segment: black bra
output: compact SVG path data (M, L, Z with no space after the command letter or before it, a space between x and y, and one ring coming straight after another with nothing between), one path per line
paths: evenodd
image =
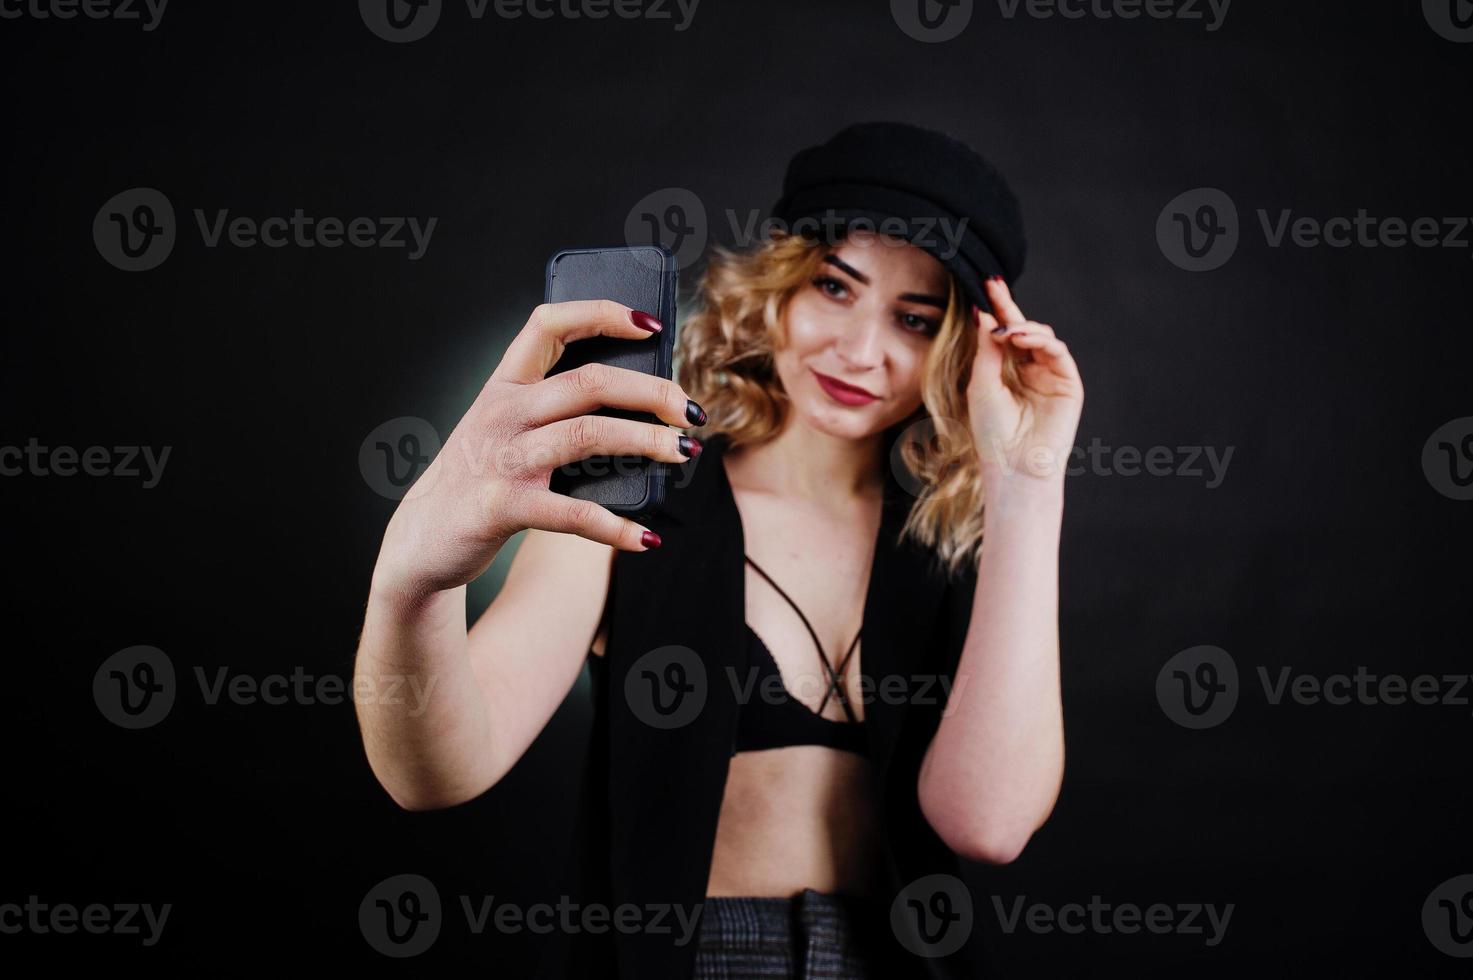
M831 665L815 632L800 608L775 581L748 556L746 560L793 608L813 639L828 680L828 686L817 710L810 709L786 690L776 663L765 643L749 625L745 627L751 662L757 668L750 687L742 684L746 695L741 706L733 753L804 744L819 745L862 754L867 753L867 741L864 730L845 694L841 679L859 641L858 634L837 667ZM832 695L843 708L848 720L838 722L820 714Z
M795 602L748 556L746 560L790 604L803 622L818 649L829 684L817 713L787 692L776 663L765 643L749 625L744 624L751 663L757 667L749 687L743 680L740 691L746 697L740 707L736 736L732 753L806 744L818 745L867 755L867 743L863 723L856 716L839 681L858 644L858 634L837 669L831 665L813 628ZM849 720L839 721L824 717L820 713L831 695L837 697ZM600 678L604 669L604 658L590 651L590 668Z

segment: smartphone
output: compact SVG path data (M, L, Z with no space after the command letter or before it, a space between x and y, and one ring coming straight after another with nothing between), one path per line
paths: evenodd
M674 254L660 245L561 250L547 262L545 296L546 302L609 299L657 317L665 328L645 339L595 337L569 343L548 377L594 361L667 379L672 378L677 270ZM669 465L640 456L601 456L578 461L553 471L550 490L596 503L625 517L651 513L663 508ZM667 423L651 413L605 408L591 414L634 419L660 425Z

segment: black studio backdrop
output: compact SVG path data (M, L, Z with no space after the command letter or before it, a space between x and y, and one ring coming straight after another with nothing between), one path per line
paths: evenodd
M484 797L444 813L401 813L371 778L344 695L373 561L393 492L371 465L377 440L414 452L392 420L423 419L420 449L448 433L541 293L544 261L557 248L679 234L682 249L736 242L774 200L787 156L855 120L898 118L953 131L996 161L1022 196L1032 250L1018 299L1069 341L1087 381L1079 464L1068 485L1061 573L1067 778L1054 815L1015 864L971 875L976 925L1004 975L1286 975L1321 966L1340 975L1463 976L1470 947L1470 706L1467 604L1473 457L1467 304L1473 253L1464 100L1473 78L1466 3L1153 5L966 3L949 7L861 2L633 4L634 16L511 16L445 0L428 32L391 25L373 3L99 5L3 0L3 260L0 455L7 585L3 724L5 757L0 960L258 975L264 970L529 975L559 937L469 929L460 903L557 901L587 716L580 687L512 776ZM377 882L407 872L433 880L446 909L439 940L413 959L381 955L360 929L359 908ZM167 716L136 728L106 705L110 657L140 645L160 651L175 674ZM127 255L117 228L164 228L170 207L171 249ZM64 932L66 911L93 906L101 929ZM472 592L473 613L492 596L506 556ZM132 905L170 908L157 932ZM1166 929L1128 928L1152 913Z

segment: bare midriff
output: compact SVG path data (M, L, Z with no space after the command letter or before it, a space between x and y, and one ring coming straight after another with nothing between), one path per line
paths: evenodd
M708 896L791 896L807 888L832 894L870 895L879 866L872 774L869 760L864 756L823 746L801 745L739 753L732 757L717 829L707 891Z

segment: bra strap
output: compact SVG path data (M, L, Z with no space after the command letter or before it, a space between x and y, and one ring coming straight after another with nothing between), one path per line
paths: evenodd
M778 593L795 611L812 638L828 679L828 686L819 707L815 713L821 713L830 696L834 695L844 711L849 721L857 723L858 719L843 690L841 677L858 644L859 634L855 637L838 670L833 667L816 632L799 606L749 555L744 555L745 559Z

